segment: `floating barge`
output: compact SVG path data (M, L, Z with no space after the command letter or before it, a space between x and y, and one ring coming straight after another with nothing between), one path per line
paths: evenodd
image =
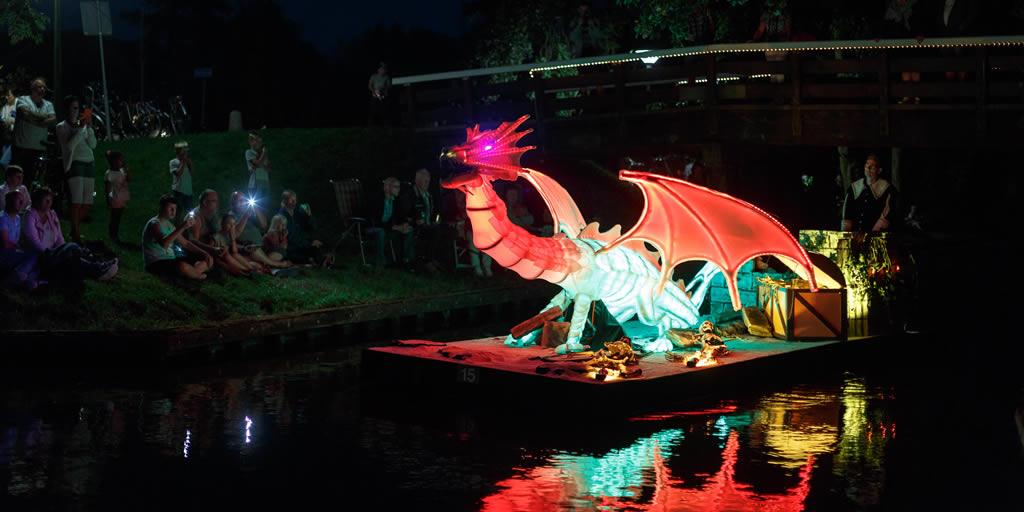
M725 340L730 355L719 357L716 364L700 367L689 367L681 362L670 361L663 352L647 354L639 358L641 374L635 377L598 380L584 373L570 370L571 365L548 348L534 347L517 348L505 346L502 337L497 337L442 343L405 339L397 345L368 348L363 360L364 376L385 387L404 391L415 390L415 396L423 396L426 391L456 392L458 396L485 395L492 398L534 397L605 400L619 398L629 399L684 394L701 394L729 385L755 386L761 381L773 380L825 369L873 347L883 346L893 336L871 336L846 340L804 341L788 341L769 338L746 337ZM626 326L627 335L636 335L637 324L631 323Z

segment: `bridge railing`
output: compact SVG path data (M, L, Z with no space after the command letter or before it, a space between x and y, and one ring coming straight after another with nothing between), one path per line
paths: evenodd
M1024 110L1024 36L915 40L830 41L702 46L538 64L395 78L394 83L401 99L403 123L420 131L459 130L472 123L491 124L529 113L540 128L597 119L616 119L622 122L639 117L699 114L705 133L717 134L722 116L748 117L784 111L791 115L791 136L800 137L805 125L810 129L815 123L812 113L872 112L870 123L878 123L876 138L889 135L893 112L932 111L970 113L974 119L969 122L976 136L986 136L991 112L1009 112L1018 117ZM920 73L919 82L903 76L906 71ZM660 57L655 64L642 64L640 58ZM948 121L963 124L963 115Z

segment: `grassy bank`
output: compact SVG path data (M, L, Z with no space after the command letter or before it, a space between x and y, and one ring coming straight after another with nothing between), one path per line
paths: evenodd
M102 174L106 168L104 150L116 149L124 153L130 169L132 197L122 220L121 238L135 247L111 247L120 255L120 273L111 283L86 282L82 289L55 289L33 294L0 290L0 314L4 329L128 329L197 325L218 321L310 310L335 306L388 301L467 289L478 285L470 276L425 276L359 266L351 257L341 259L346 267L340 270L310 270L300 277L284 279L268 277L232 278L216 272L204 283L157 278L144 272L141 251L137 248L145 222L155 214L158 197L170 189L168 162L173 156L172 139L144 140L103 143L97 149L97 200L82 234L88 239L105 240L108 212L102 193ZM266 206L276 205L282 189L294 188L302 201L310 203L326 243L334 242L339 220L329 178L359 177L366 183L377 183L383 174L410 175L413 162L406 133L387 129L283 129L264 132L273 165L272 196L261 201ZM196 168L194 183L196 198L205 187L219 191L224 208L231 191L244 187L247 177L242 155L247 146L246 133L215 133L187 136Z

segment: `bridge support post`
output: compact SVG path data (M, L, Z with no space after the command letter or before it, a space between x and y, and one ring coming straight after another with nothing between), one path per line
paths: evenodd
M548 140L546 126L546 100L544 80L539 73L531 78L534 95L534 115L535 131L539 140L539 146L545 149L548 145Z

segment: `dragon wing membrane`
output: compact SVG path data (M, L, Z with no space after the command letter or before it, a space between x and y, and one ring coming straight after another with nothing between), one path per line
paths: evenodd
M554 225L554 233L564 232L569 238L577 238L586 226L586 223L576 204L567 191L553 179L544 174L532 169L523 168L519 172L519 176L525 179L538 191L551 213Z
M702 260L711 262L719 266L725 275L734 309L741 308L736 281L736 275L740 267L752 258L763 255L779 255L796 262L808 275L812 291L817 289L813 265L804 249L781 223L755 206L728 195L673 178L644 172L621 170L620 180L632 182L639 186L645 199L644 210L637 224L602 250L608 250L633 240L645 241L656 247L662 255L660 290L664 287L676 265L685 261Z

